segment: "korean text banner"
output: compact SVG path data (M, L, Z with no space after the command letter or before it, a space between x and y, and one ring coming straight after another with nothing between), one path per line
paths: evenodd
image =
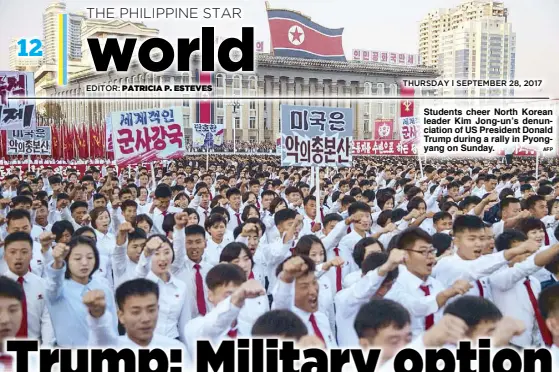
M11 130L7 131L7 155L52 155L52 142L51 127L37 127L35 130Z
M219 146L223 145L224 125L222 124L214 124L195 123L193 126L193 148L211 148L215 146Z
M353 111L349 108L342 108L311 106L303 106L281 105L281 138L282 142L281 159L282 166L350 166L352 162L351 144L353 132Z
M416 144L410 143L405 143L399 140L357 140L353 142L353 155L375 155L398 156L413 156L417 155L417 149Z
M27 96L35 96L34 81L34 74L30 72L6 71L0 71L0 130L35 129L36 125L35 106L34 100L16 99L18 100L9 100L10 97Z
M170 108L159 108L117 112L111 113L111 122L113 130L113 144L115 159L119 166L124 165L163 160L184 156L186 151L184 133L182 107L172 107Z

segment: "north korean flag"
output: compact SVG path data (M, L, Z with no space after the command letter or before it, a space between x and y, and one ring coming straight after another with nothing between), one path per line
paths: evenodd
M268 14L272 48L275 56L294 57L299 58L342 61L346 61L342 43L342 38L343 28L337 29L330 29L313 22L307 17L295 12L286 10L275 10L269 9Z
M214 116L215 112L214 101L209 99L199 99L197 102L197 106L196 123L207 124L214 124ZM197 70L197 76L198 84L203 85L214 85L214 73L210 72ZM207 98L210 94L210 92L201 92L202 97L206 96Z

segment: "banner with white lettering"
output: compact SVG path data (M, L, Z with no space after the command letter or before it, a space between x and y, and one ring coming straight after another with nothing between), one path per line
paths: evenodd
M11 130L7 131L7 155L52 155L52 136L50 127L37 127L35 130Z
M31 72L7 71L0 71L0 130L36 129L35 101L26 99L9 99L15 97L35 96L34 74Z
M282 166L351 166L352 161L351 144L353 137L353 110L349 108L343 108L312 106L303 106L281 105L281 137L282 141L281 160Z
M170 159L184 156L186 152L184 128L182 107L173 107L169 108L158 108L128 111L113 112L110 117L113 130L113 147L116 161L118 166Z
M219 146L223 145L224 129L224 124L216 124L194 123L193 126L193 148L211 148L215 146Z

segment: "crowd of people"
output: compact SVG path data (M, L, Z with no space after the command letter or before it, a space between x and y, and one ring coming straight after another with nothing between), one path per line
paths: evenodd
M3 177L0 204L0 342L11 337L38 339L44 347L112 347L183 348L186 365L196 362L196 340L209 340L217 346L220 340L251 337L270 337L295 340L300 347L382 349L380 359L388 372L398 350L452 347L459 341L492 338L493 345L519 348L547 347L559 358L559 169L556 160L542 160L536 169L535 158L517 158L510 165L496 159L431 159L420 168L415 157L357 157L352 168L319 168L320 185L315 185L309 168L279 166L279 157L212 156L207 170L205 154L157 164L154 173L142 166L117 169L113 164L90 168L80 176L70 165L58 174L49 166L31 170L13 168ZM11 357L0 348L0 362L9 365Z
M210 150L211 152L218 153L228 152L251 153L276 153L276 144L272 142L266 141L262 142L248 141L235 141L235 145L232 141L224 141L224 144L218 145L214 144ZM207 150L204 148L195 148L193 147L188 149L189 152L204 152Z

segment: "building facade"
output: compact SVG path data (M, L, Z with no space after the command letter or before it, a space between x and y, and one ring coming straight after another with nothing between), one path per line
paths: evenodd
M43 64L56 64L59 27L58 29L59 14L64 13L68 14L68 26L67 30L68 34L68 59L71 61L80 61L82 53L81 25L86 16L82 13L68 13L64 2L52 2L45 10L43 14Z
M382 96L395 96L399 94L400 79L407 78L415 79L436 78L437 74L433 68L421 67L404 67L370 63L364 64L357 62L333 62L281 57L264 54L257 54L257 74L234 74L216 73L214 91L217 96L245 97L235 105L236 100L215 100L215 124L225 124L225 140L250 141L257 142L277 140L280 132L280 104L312 105L354 108L354 138L373 139L374 119L394 119L395 133L399 133L397 126L399 101L395 99L383 100ZM111 112L146 108L183 106L187 141L192 138L192 126L196 117L196 93L175 93L176 100L164 100L157 97L169 96L169 92L99 93L84 91L87 84L113 84L118 85L143 84L196 84L196 71L186 72L168 71L156 74L143 71L139 65L132 65L127 73L98 73L91 69L71 75L67 87L58 87L53 80L43 79L36 87L37 95L62 98L91 96L98 97L122 96L131 97L154 97L149 99L121 100L55 100L61 107L61 119L71 123L83 123L102 122ZM363 100L352 100L345 97L358 95L377 95L379 99ZM416 94L432 95L432 91L420 91ZM265 97L282 97L266 101ZM253 100L245 98L260 97Z
M36 57L27 57L17 56L20 48L18 44L18 39L12 39L9 45L9 65L11 71L20 71L33 72L37 70L41 64L41 59Z
M438 63L443 78L448 79L501 80L515 79L516 38L511 25L502 18L496 17L484 17L484 18L463 22L456 29L442 33L442 39ZM514 96L514 89L499 87L494 88L476 87L466 88L458 87L454 88L449 87L443 89L443 95L468 96Z
M441 52L442 33L449 32L457 29L465 22L480 19L487 17L496 17L501 18L507 23L508 11L502 2L483 0L465 0L458 7L447 9L437 9L430 12L420 21L419 44L419 50L422 63L427 66L439 66L439 55Z

